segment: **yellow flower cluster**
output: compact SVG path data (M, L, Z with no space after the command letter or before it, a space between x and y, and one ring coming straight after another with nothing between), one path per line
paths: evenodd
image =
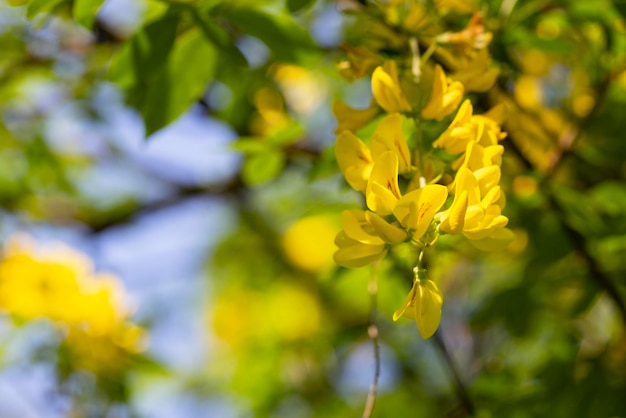
M96 274L90 261L83 255L67 247L58 245L50 248L39 248L27 237L19 236L9 239L0 258L0 309L20 320L25 321L47 319L59 326L66 336L68 341L80 341L84 349L79 351L94 354L93 346L102 351L105 341L117 351L136 352L142 350L143 330L127 320L131 312L123 302L123 289L115 276L103 274ZM106 366L93 364L91 368ZM99 358L111 356L99 355Z
M462 102L466 89L462 82L447 76L442 66L419 61L414 55L411 71L401 72L402 61L386 61L374 68L371 77L371 87L374 103L368 109L358 110L336 102L333 109L339 123L335 151L338 165L349 185L364 194L367 210L347 210L342 213L343 230L336 237L335 262L342 266L354 268L377 262L395 245L405 242L415 245L419 254L442 234L462 234L480 249L491 250L505 247L513 238L512 232L505 228L508 220L502 213L505 198L499 185L501 159L504 149L498 142L506 136L501 130L496 117L485 115L474 115L470 99ZM415 268L413 286L404 304L394 315L394 321L403 316L414 319L423 338L432 336L440 322L443 297L435 282L427 278L426 273L419 263ZM492 35L484 33L480 20L474 17L465 32L441 34L441 42L464 43L465 48L483 49ZM433 141L423 137L422 125L440 123L445 120L449 121L443 132ZM374 121L383 112L370 138L359 138L355 132ZM451 164L440 159L437 164L428 164L437 158L435 148L443 149L454 160ZM412 126L416 133L415 145L406 139L404 125ZM421 100L414 92L431 92L427 100ZM419 79L423 69L433 77ZM363 59L351 68L362 68ZM370 56L368 63L376 62ZM452 120L447 117L456 112Z

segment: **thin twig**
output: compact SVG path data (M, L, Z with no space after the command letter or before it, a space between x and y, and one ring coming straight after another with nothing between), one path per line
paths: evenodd
M373 380L370 386L362 418L370 418L372 414L377 396L378 382L380 375L380 371L381 367L380 362L380 351L378 339L378 328L376 324L378 285L377 280L378 262L372 266L372 272L368 286L368 292L370 296L370 302L371 306L370 313L370 324L368 328L368 335L372 342L375 366Z
M458 371L458 369L441 335L440 330L438 330L434 335L433 339L444 359L452 376L457 394L467 414L474 416L475 411L475 407L468 390L462 380Z

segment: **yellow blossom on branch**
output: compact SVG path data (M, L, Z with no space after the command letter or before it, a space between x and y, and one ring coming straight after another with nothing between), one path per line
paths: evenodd
M366 200L368 208L377 213L384 216L392 213L399 198L401 197L398 184L398 157L391 151L387 151L376 161L366 188Z
M388 223L376 215L370 212L353 210L342 212L342 223L344 228L337 236L335 240L338 250L334 256L336 263L346 267L362 267L380 259L386 252L388 244L397 244L406 238L406 233L400 229Z
M443 296L440 290L434 281L430 280L425 277L425 270L421 270L416 268L413 286L402 306L393 314L393 320L396 321L402 316L409 318L414 320L422 338L426 339L431 337L436 332L441 320L441 309L443 302Z
M470 100L465 100L459 109L453 120L449 126L432 145L436 148L442 148L447 152L451 154L460 154L465 151L468 143L476 139L476 133L472 121L472 117L473 107Z
M389 115L382 119L372 136L371 141L371 148L372 154L375 160L387 151L391 151L398 157L398 174L406 173L411 170L411 156L402 128L402 115L396 114Z
M337 162L340 169L349 185L356 190L363 191L367 186L374 163L369 149L363 142L350 131L343 131L336 140L335 151Z
M412 108L408 102L401 88L398 76L398 70L395 61L386 61L383 65L376 68L373 73L371 83L373 96L378 104L387 112L392 113L410 112Z
M496 172L491 171L482 173L479 178L467 168L461 168L457 174L455 190L455 197L451 207L440 215L440 230L447 233L454 234L461 233L471 240L477 240L487 237L497 228L502 228L508 223L508 219L501 214L501 208L498 204L501 194L500 186L492 186L500 176L499 167ZM480 183L491 185L491 189L484 186L481 191Z
M343 131L338 137L336 141L335 153L339 167L347 181L355 190L364 191L367 186L374 164L385 152L390 151L396 155L397 162L396 174L411 171L411 156L402 129L402 118L399 114L387 115L381 120L371 138L371 150L357 137L351 131Z
M448 194L445 186L433 184L410 192L398 200L393 212L398 221L406 228L413 232L412 240L417 243L424 235L428 229L435 215L441 208L445 202Z
M450 83L447 80L446 75L440 65L436 65L434 74L432 91L428 102L422 110L422 117L425 119L433 119L440 120L452 112L457 108L463 97L464 89L463 85L459 81L454 81Z

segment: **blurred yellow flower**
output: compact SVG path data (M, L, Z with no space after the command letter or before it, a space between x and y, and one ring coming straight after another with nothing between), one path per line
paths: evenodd
M89 260L82 254L61 245L42 249L37 248L33 242L24 237L13 237L6 244L4 253L0 261L0 308L12 315L23 320L31 320L43 318L73 327L78 327L91 335L103 335L115 332L125 320L130 312L125 303L123 291L120 283L114 276L95 273Z
M327 86L323 78L311 71L299 66L286 64L274 65L270 70L284 95L286 101L290 108L299 113L308 114L312 112L320 106L324 101L328 92Z
M439 120L451 113L457 108L463 97L464 89L463 85L459 82L455 81L448 83L446 75L440 65L436 65L434 74L432 91L428 102L422 110L422 117L426 119L434 119Z
M455 67L455 71L449 74L451 79L461 82L467 92L485 92L493 87L500 72L497 67L490 67L491 58L487 49L481 49L476 53L461 60Z
M98 377L115 375L125 370L131 355L145 349L145 331L127 320L130 312L124 300L124 292L118 279L110 275L96 274L90 261L84 255L64 246L39 247L27 237L20 236L9 239L0 262L0 308L18 319L27 321L46 319L53 322L64 336L60 349L66 350L66 359L72 369L83 369L93 371Z
M389 113L408 112L412 110L403 93L399 82L397 66L395 61L386 61L383 65L376 68L373 73L371 83L373 96L378 104Z
M303 218L293 223L284 234L282 241L284 251L289 261L296 266L304 270L315 272L322 271L333 265L333 257L334 249L333 242L339 228L334 219L327 215L317 215Z
M459 32L446 32L437 36L437 41L441 43L447 43L456 45L467 48L482 49L486 48L492 39L492 34L489 32L485 32L482 15L475 11L466 28Z

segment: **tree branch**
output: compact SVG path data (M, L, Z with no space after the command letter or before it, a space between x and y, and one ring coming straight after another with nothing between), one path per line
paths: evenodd
M370 418L372 414L376 400L381 367L380 362L380 351L378 339L378 328L376 324L378 287L377 280L378 262L372 266L372 272L368 286L368 292L370 296L370 303L371 307L370 314L370 324L368 328L368 335L372 342L375 366L373 381L371 383L362 417L363 418Z
M457 395L459 398L466 414L473 416L475 413L475 407L468 390L462 380L458 371L458 369L442 337L440 330L437 330L433 337L433 340L443 357L453 378L455 388Z

